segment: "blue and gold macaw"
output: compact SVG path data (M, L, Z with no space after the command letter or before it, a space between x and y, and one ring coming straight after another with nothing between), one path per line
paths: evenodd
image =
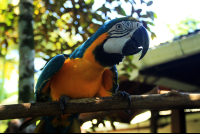
M35 93L37 102L54 101L61 100L61 108L63 111L64 107L63 100L68 98L73 99L83 98L98 97L104 97L114 95L119 86L117 82L118 76L117 71L115 65L123 60L124 56L131 55L135 54L142 51L140 59L142 59L146 53L148 49L149 45L149 38L146 30L138 20L134 18L130 17L124 17L122 18L118 18L107 22L101 26L95 34L86 41L72 53L70 55L62 54L58 55L54 57L47 63L42 72L40 76L36 85L36 91ZM68 114L66 115L62 115L59 120L56 116L50 116L42 117L40 122L35 131L36 132L60 132L64 133L69 132L80 132L80 127L75 125L78 123L77 117L79 116L76 114Z

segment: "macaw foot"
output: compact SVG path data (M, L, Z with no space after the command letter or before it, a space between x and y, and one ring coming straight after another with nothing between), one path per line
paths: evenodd
M129 94L124 91L118 91L117 96L119 94L120 95L124 98L122 99L128 102L128 108L129 108L131 100L130 95L131 94ZM124 110L125 113L129 115L130 115L134 114L129 112L131 111L127 110Z
M132 113L128 110L124 110L125 114L129 115L133 115L133 113Z
M61 122L61 115L57 115L57 120L60 120Z
M67 102L70 98L68 96L64 95L62 95L59 99L60 103L60 107L62 111L63 115L65 115L64 111L65 111L66 106Z

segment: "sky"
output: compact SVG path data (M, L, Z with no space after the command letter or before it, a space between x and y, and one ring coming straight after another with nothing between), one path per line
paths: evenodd
M152 11L156 13L157 17L154 21L155 26L151 27L151 30L156 33L157 37L153 40L150 40L150 46L152 47L157 45L163 42L165 42L173 38L173 36L170 32L166 25L167 24L174 26L174 25L182 20L186 19L186 17L190 17L200 21L200 17L199 16L200 10L199 6L200 4L200 0L153 0L153 4L147 8L146 4L140 4L140 0L135 0L137 4L136 6L135 4L135 9L143 8L142 9L142 13L144 13L147 11ZM18 83L16 80L17 75L13 75L9 81L7 79L4 86L8 92L12 92L17 91ZM41 59L35 59L35 69L38 70L44 66L45 62ZM95 0L93 7L94 10L98 8L103 4L104 4L106 0ZM122 3L122 7L127 13L131 13L131 9L130 5L124 2ZM113 13L109 15L112 19L117 17L121 17L116 13ZM109 7L113 7L111 5L105 5ZM116 4L118 3L113 3Z

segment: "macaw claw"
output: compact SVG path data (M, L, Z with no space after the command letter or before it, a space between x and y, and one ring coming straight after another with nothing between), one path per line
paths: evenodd
M122 99L128 101L128 109L130 107L131 97L130 99L130 94L129 94L124 91L118 91L117 95L118 94L119 94L124 98ZM129 115L130 115L134 114L129 112L131 111L127 110L124 110L125 113Z
M133 115L133 113L132 113L128 110L124 110L125 114L129 115Z
M119 94L124 98L122 99L128 101L128 108L129 108L131 100L130 95L131 94L129 94L124 91L118 91L117 95L118 94Z
M65 111L66 106L67 102L70 98L68 96L64 95L62 95L59 99L60 103L60 107L62 111L63 115L65 115L64 111Z

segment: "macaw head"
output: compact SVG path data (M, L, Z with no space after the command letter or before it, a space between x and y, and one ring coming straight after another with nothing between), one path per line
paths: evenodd
M135 54L141 51L142 51L142 53L140 59L142 59L147 52L149 47L149 37L145 28L143 27L141 22L136 19L132 17L125 17L121 18L118 18L107 22L100 27L96 33L83 44L84 49L85 48L89 47L92 43L96 42L95 47L93 51L93 55L94 55L96 61L100 63L103 66L112 66L116 64L118 64L123 60L124 56L131 55Z

